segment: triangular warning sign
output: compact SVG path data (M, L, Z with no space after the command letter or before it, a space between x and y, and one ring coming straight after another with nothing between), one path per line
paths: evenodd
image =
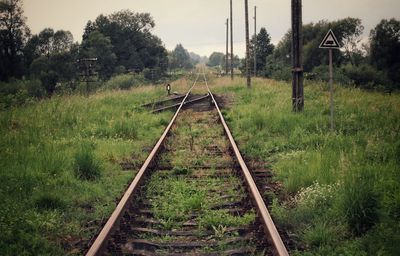
M319 47L320 48L340 48L340 47L339 43L332 30L329 30L329 31L325 37L324 38Z

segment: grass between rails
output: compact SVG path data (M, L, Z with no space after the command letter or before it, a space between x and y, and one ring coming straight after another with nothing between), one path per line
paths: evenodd
M230 169L218 169L215 165L223 163L231 163L232 159L227 152L229 146L223 133L222 127L215 121L216 113L203 112L204 113L187 110L180 114L176 124L173 128L166 144L167 151L163 153L161 166L171 166L166 170L156 171L152 176L146 188L144 200L149 200L154 217L159 223L156 228L167 231L186 230L185 223L194 223L195 227L193 231L196 238L166 235L160 236L148 235L141 237L152 241L173 242L189 242L217 242L219 246L210 246L210 248L200 248L200 250L214 253L242 246L254 246L248 241L238 244L227 245L227 239L240 237L239 231L231 229L237 227L245 227L253 224L256 216L253 210L243 209L244 213L236 214L228 211L229 206L224 207L225 204L241 202L245 200L245 192L238 177L234 176L234 171ZM222 154L217 155L211 149L218 148ZM168 251L159 251L160 255ZM204 166L210 166L211 168L203 169ZM191 253L199 253L200 251L191 251Z
M276 199L271 207L274 218L281 227L288 230L299 243L299 250L291 253L300 255L396 255L400 250L400 104L400 94L389 95L348 88L337 87L335 93L335 112L336 132L329 132L329 94L325 85L306 83L305 92L305 112L297 114L291 112L291 87L287 83L268 80L255 79L251 90L246 89L244 80L238 79L231 83L229 79L220 79L213 82L214 91L232 94L236 102L231 109L223 111L242 151L246 156L266 162L276 173L276 178L284 184L287 201L280 202Z
M88 241L97 231L101 222L107 219L115 206L115 200L121 196L126 186L135 174L135 170L123 171L120 165L121 161L128 161L136 165L142 163L147 155L144 149L152 147L171 118L172 112L155 115L149 113L138 106L148 100L162 97L165 93L163 87L139 87L129 91L106 91L87 97L76 96L64 97L54 97L29 106L11 109L0 113L0 184L0 255L60 255L70 253L80 253L79 249L85 246Z

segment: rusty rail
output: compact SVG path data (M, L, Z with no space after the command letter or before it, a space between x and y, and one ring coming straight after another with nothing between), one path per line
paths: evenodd
M228 127L217 103L208 85L205 73L203 73L204 80L208 91L216 108L222 124L230 142L232 148L239 164L241 168L242 175L244 177L252 198L254 202L259 216L264 226L265 231L268 237L274 248L275 254L281 256L287 256L289 255L285 246L279 234L259 191L246 164Z
M192 99L184 102L184 106L201 101L209 97L209 94L205 95L198 98ZM180 106L180 102L179 104L175 104L170 106L168 106L153 110L152 113L157 113L174 108L175 108Z
M186 95L181 95L179 96L178 96L171 98L158 101L147 103L140 106L143 107L149 107L154 106L161 105L166 102L173 101L175 101L185 98Z
M119 223L119 222L129 205L129 201L145 177L146 171L148 167L155 157L168 134L185 102L192 90L196 83L198 79L200 74L198 74L193 84L182 101L178 109L160 138L147 158L144 163L120 201L109 219L86 254L88 256L100 255L102 251L106 248L107 241L111 234Z
M100 255L106 247L107 241L112 233L118 226L121 218L130 204L129 202L136 191L143 181L147 170L150 164L154 159L175 121L180 111L183 107L193 88L196 84L199 78L200 74L198 74L192 86L189 90L169 124L132 182L105 225L87 253L86 256ZM203 72L203 76L209 95L206 97L211 97L219 116L225 132L229 140L235 156L241 168L241 173L244 178L259 217L262 223L268 240L273 247L274 255L287 256L289 255L285 246L278 232L259 191L253 179L251 174L246 165L241 154L225 121L218 105L208 85L205 74Z

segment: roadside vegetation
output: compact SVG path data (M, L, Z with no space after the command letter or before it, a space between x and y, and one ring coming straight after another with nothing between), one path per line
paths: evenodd
M397 93L392 95L375 92L366 92L360 89L337 86L335 93L336 128L334 132L330 131L329 122L329 94L326 84L320 83L306 82L305 93L305 111L297 114L291 111L291 88L288 83L262 79L255 79L251 90L246 89L244 80L236 79L232 85L228 78L213 81L218 87L217 91L227 93L233 97L235 104L229 109L225 109L224 113L242 152L246 157L261 161L275 172L275 179L282 183L284 200L273 199L274 203L270 206L274 219L281 228L288 231L297 243L297 250L291 252L295 255L395 255L400 251L400 207L400 160L400 97Z
M147 149L151 149L171 117L171 113L153 115L139 107L142 103L165 96L164 88L145 86L126 91L105 91L86 97L78 95L70 96L57 96L30 105L13 108L0 112L0 182L0 255L61 255L71 253L81 253L80 251L96 233L101 225L109 216L115 207L116 202L147 156Z

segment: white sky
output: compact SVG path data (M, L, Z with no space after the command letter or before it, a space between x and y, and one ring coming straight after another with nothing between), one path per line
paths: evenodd
M24 0L25 15L28 19L28 25L35 34L47 27L72 31L75 41L81 41L83 30L88 20L93 20L100 14L109 14L122 9L129 9L136 12L150 12L156 23L153 33L161 38L167 49L172 50L178 43L182 43L185 48L196 53L209 56L213 51L225 52L225 22L229 15L229 0ZM325 19L330 21L348 17L361 18L365 29L365 36L369 36L369 31L384 18L388 19L393 18L400 19L400 0L303 0L303 23L316 22ZM257 28L265 27L270 34L275 45L290 28L290 0L249 0L249 18L251 35L254 33L253 20L254 6L257 5ZM245 50L244 11L244 0L233 0L234 10L234 52L243 58Z

